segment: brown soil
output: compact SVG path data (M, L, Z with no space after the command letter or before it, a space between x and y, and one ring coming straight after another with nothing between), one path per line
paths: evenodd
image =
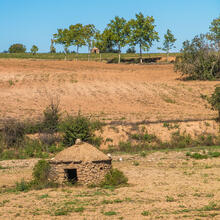
M95 116L109 121L123 119L127 121L152 120L185 119L185 118L196 119L208 119L216 117L216 112L211 111L206 101L201 98L201 94L211 94L217 82L209 82L191 81L185 82L177 79L181 76L173 71L173 65L162 65L158 64L152 65L143 65L107 64L96 62L64 61L32 60L18 59L0 59L0 118L4 119L9 117L13 117L21 119L39 116L49 103L51 98L59 97L61 109L71 114L75 114L80 110L82 113Z
M219 187L220 175L219 171L220 161L218 158L214 159L196 160L187 158L184 152L170 152L166 153L158 152L143 157L136 155L113 156L113 166L118 168L126 174L129 180L130 186L112 190L97 188L88 188L79 186L75 187L67 187L55 189L47 189L22 193L5 193L0 195L0 219L102 219L184 219L220 219L220 192ZM25 172L25 179L31 179L31 167L27 168L17 167L0 170L0 184L3 180L5 185L11 185L12 181L10 178L13 174L14 180L20 181L21 177L20 173ZM55 216L58 210L65 210L67 207L72 208L70 212L62 216ZM84 212L76 212L78 207L84 207ZM109 211L117 212L112 216L106 216ZM33 163L33 160L25 160L24 163ZM8 166L5 162L1 162L0 164ZM119 163L119 157L123 160Z

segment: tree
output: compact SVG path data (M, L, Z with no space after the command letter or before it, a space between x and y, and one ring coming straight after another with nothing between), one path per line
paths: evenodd
M54 36L54 42L57 44L62 44L64 46L65 58L66 60L66 56L67 54L68 48L71 44L70 34L68 29L58 29L56 34L52 35Z
M210 33L208 33L208 38L213 41L215 42L217 47L220 48L220 16L212 21L210 26L209 27Z
M133 46L139 45L140 51L140 63L142 63L142 50L149 50L155 40L159 41L158 32L155 31L154 18L151 16L143 17L145 16L141 13L137 14L136 15L136 19L132 19L128 22L130 30L129 37L129 43L132 47Z
M121 48L125 46L127 42L127 37L129 33L127 23L125 19L117 16L112 20L111 20L109 24L107 25L110 32L110 36L111 40L113 43L113 45L117 46L118 54L118 63L120 63L120 60Z
M53 44L54 42L54 40L52 38L51 40L50 53L56 53L56 49Z
M129 48L128 48L126 52L127 53L134 53L135 55L136 51L134 46L133 46Z
M84 37L86 44L88 47L88 51L90 54L91 47L93 46L92 44L94 40L95 35L97 31L94 25L93 24L90 24L86 25L82 28L84 29L83 32Z
M71 25L69 27L69 33L70 45L76 46L77 48L77 53L79 52L79 48L86 45L85 34L85 30L82 24L78 23L79 24Z
M26 51L26 47L22 44L14 44L10 46L9 49L9 53L25 53Z
M208 100L211 105L213 109L218 111L218 120L220 120L220 86L217 86L215 89L214 93L212 95Z
M112 40L111 33L109 29L105 29L102 33L98 32L95 35L95 40L94 44L98 49L99 47L100 52L104 53L108 53L115 52L114 48L113 50L114 44Z
M174 47L174 44L176 40L174 37L174 36L168 28L166 35L165 33L164 38L163 47L161 48L157 48L160 49L166 52L167 54L167 63L168 61L169 54L170 50Z
M182 73L182 75L186 75L187 79L191 79L196 80L196 79L203 80L208 80L219 79L220 77L220 59L218 55L204 34L200 34L202 35L196 36L194 37L191 42L187 40L183 42L183 47L180 54L176 59L174 65L174 70Z
M33 45L31 49L31 54L32 52L34 56L37 52L38 50L38 47L35 45Z

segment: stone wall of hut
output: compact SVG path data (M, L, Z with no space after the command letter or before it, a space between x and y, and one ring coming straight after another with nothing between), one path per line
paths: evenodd
M80 184L86 185L95 184L99 184L104 178L106 174L107 173L108 173L112 166L111 165L111 161L99 161L95 162L85 162L77 163L71 162L67 163L57 162L50 162L51 168L50 172L49 179L59 183L61 184L67 181L68 181L65 171L65 169L76 169L77 171L77 178L78 178L77 182Z

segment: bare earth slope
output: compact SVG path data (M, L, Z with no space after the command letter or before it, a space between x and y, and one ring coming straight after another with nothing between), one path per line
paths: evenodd
M95 62L33 60L13 59L0 59L0 118L12 117L23 118L39 116L44 108L48 104L51 97L59 97L62 109L72 114L76 114L79 110L84 113L103 117L106 119L113 120L123 118L130 121L134 121L148 119L152 120L165 119L183 119L187 118L198 119L211 118L215 116L215 112L211 111L207 105L206 101L202 99L200 94L210 94L213 90L217 82L202 82L196 81L185 82L177 79L181 76L173 71L173 65L127 65L107 64Z

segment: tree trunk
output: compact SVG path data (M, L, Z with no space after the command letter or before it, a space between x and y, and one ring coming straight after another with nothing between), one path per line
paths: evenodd
M121 58L121 56L120 45L118 47L118 64L120 64Z
M78 55L79 47L79 46L77 46L77 53Z
M168 62L169 55L169 51L170 49L168 45L167 54L166 61Z
M142 45L140 43L140 64L144 63L143 62L142 57Z

